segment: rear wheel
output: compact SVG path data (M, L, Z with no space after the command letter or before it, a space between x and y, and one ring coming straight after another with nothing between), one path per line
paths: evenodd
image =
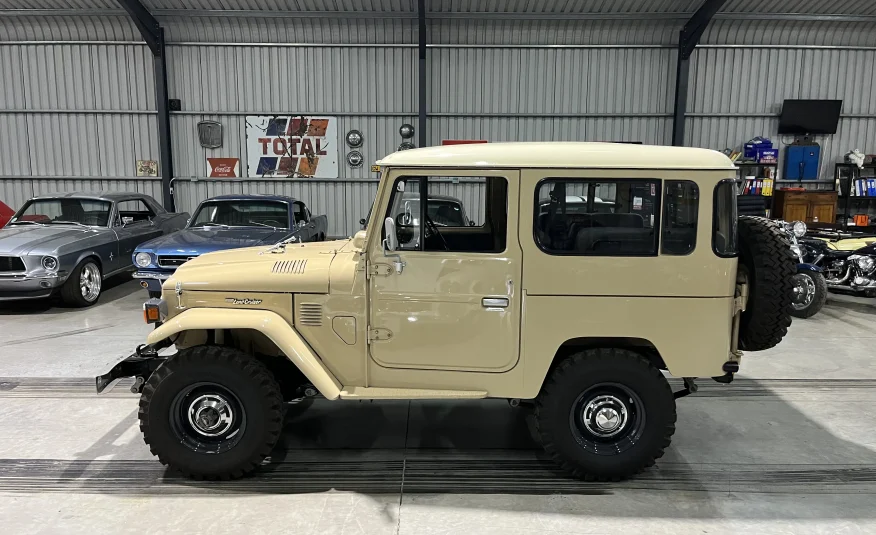
M794 317L803 318L808 318L813 316L819 312L826 302L827 292L827 287L825 279L821 273L808 271L800 271L792 277L792 285L793 283L791 313Z
M84 307L90 306L97 302L101 293L102 283L102 274L100 268L93 259L86 259L76 266L62 287L60 292L62 300L69 306Z
M196 479L229 479L238 478L256 469L276 444L282 427L283 411L280 389L270 372L254 358L238 350L217 346L201 346L182 351L158 368L146 383L140 400L139 419L145 442L162 463Z
M668 446L675 429L676 413L674 396L668 383L660 371L639 354L627 350L606 348L583 351L564 360L548 377L537 399L535 416L538 434L545 450L566 470L575 476L587 480L617 480L631 476L654 464Z
M738 222L740 263L744 266L749 282L749 298L740 321L739 348L748 351L766 350L778 344L786 334L791 321L792 279L795 272L796 259L790 249L790 243L784 230L777 222L760 217L740 216Z

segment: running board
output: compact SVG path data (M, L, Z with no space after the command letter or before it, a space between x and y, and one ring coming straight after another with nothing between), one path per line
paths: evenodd
M487 392L483 391L434 390L424 389L389 388L373 387L345 387L340 393L340 399L374 399L385 400L436 399L482 399L487 397Z

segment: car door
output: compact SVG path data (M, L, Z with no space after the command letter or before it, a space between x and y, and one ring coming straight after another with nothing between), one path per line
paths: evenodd
M314 241L315 231L315 224L312 220L310 212L304 203L300 201L295 201L292 207L296 224L299 229L299 235L302 241Z
M117 215L114 228L119 241L119 269L132 265L131 255L138 245L163 234L162 229L157 226L154 221L155 214L141 198L132 198L117 202Z
M378 243L369 253L370 287L370 356L380 366L395 368L431 369L502 372L514 367L519 359L521 254L517 231L519 173L515 171L455 171L429 171L422 174L390 175L393 190L388 205L384 204L381 220L391 216L397 223L398 250L385 253ZM450 189L460 190L456 197L470 199L484 206L466 206L467 212L482 214L474 226L455 227L443 226L436 231L420 199ZM385 233L385 229L375 228L374 232Z

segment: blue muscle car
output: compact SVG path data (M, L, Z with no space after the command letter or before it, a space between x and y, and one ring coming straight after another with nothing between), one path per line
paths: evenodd
M312 216L304 202L286 196L268 195L224 195L205 200L196 209L186 228L174 233L141 244L135 249L132 258L137 271L134 275L153 297L160 295L162 282L173 275L175 269L190 259L209 252L261 245L270 245L292 238L300 242L325 240L327 227L327 216Z

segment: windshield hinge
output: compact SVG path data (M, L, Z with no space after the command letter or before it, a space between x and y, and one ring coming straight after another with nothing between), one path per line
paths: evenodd
M388 264L377 263L373 263L368 266L367 274L368 272L369 277L377 275L382 276L389 276L393 271L393 267Z
M384 340L388 340L392 338L392 333L390 330L383 328L373 328L369 327L368 332L367 340L368 344L375 340L379 341Z

